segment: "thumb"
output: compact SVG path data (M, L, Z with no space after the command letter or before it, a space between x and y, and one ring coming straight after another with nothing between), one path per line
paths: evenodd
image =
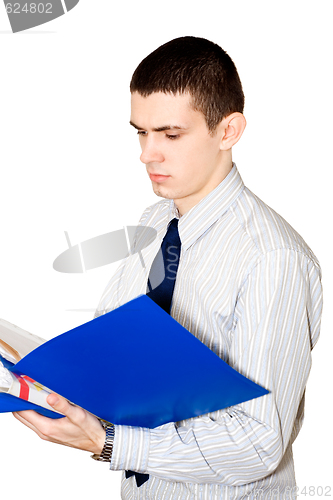
M55 407L60 400L58 396L56 394L52 393L47 398L47 402L50 406Z
M71 415L75 409L75 407L69 403L66 399L61 396L57 395L59 394L51 393L47 398L47 403L58 412L62 413L70 419L71 419Z

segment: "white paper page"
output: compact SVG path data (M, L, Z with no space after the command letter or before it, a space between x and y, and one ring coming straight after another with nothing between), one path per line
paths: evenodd
M9 353L7 351L1 344L0 346L0 355L2 356L9 361L15 364L16 364L17 360Z
M49 389L42 385L25 376L19 376L12 373L6 368L4 366L0 360L0 391L20 398L50 410L60 413L55 410L47 403L46 398L51 392ZM24 395L22 395L22 383L25 387Z
M47 341L22 329L17 326L10 323L5 320L0 319L0 339L17 351L21 357L23 357L43 343Z
M12 376L8 369L4 367L3 362L2 364L0 360L0 391L3 392L8 392L12 384Z

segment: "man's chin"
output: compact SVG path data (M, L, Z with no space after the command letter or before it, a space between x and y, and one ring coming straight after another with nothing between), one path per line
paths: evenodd
M167 199L173 199L173 196L165 190L159 188L159 186L156 186L156 188L153 184L153 190L156 196L161 197Z

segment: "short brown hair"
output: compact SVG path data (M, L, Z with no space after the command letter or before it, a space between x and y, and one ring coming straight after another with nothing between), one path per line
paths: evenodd
M241 82L236 68L230 56L218 45L206 39L188 36L172 40L159 47L145 58L134 71L130 85L131 93L136 92L145 97L156 92L162 92L176 94L189 92L193 99L192 104L194 109L203 113L209 130L213 132L222 119L234 112L243 113L244 105L244 95Z

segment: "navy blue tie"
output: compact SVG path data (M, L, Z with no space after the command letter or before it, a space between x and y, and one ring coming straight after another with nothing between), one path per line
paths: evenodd
M150 298L169 314L170 312L172 299L178 267L181 248L181 243L178 231L178 218L171 221L166 234L162 242L161 247L163 258L162 263L159 251L152 264L148 280L146 295ZM125 471L126 479L135 475L137 486L139 487L149 479L149 475L130 471ZM160 278L164 276L163 282ZM154 286L157 282L158 286Z
M161 270L161 259L158 253L152 264L148 280L146 295L152 299L157 304L168 313L170 313L172 299L178 267L181 248L181 243L178 231L178 219L173 219L169 226L166 234L162 242L161 247L163 258L163 262L162 262L164 278L162 282L156 286L153 284L160 282Z

